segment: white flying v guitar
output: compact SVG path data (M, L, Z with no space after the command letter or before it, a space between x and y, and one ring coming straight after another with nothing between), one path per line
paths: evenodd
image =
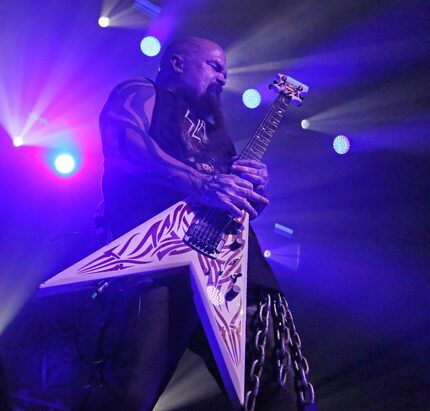
M96 288L101 280L122 276L138 275L148 278L171 274L175 271L190 273L195 303L224 383L233 406L238 408L244 404L246 313L247 288L248 216L245 212L241 221L233 220L223 213L214 209L208 209L202 214L196 214L185 201L181 201L48 280L40 285L40 291L61 292L90 286ZM278 94L268 112L239 158L261 160L273 137L290 102L301 105L303 96L307 93L309 87L289 77L280 74L270 87Z

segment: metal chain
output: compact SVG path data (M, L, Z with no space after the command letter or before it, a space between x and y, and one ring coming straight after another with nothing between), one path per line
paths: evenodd
M273 313L275 344L275 351L276 365L278 373L278 384L280 387L284 387L286 383L288 372L291 368L291 356L288 347L291 343L291 338L290 331L287 325L287 313L285 305L283 305L278 295L274 299L272 307Z
M269 328L269 319L271 311L272 301L270 294L267 294L266 298L260 300L258 310L258 323L254 341L255 357L251 367L249 375L250 379L250 389L246 394L244 407L245 411L254 411L260 385L260 381L265 359L265 352L267 336Z
M295 373L296 382L299 393L299 400L302 405L310 405L315 403L315 394L313 385L307 379L310 370L308 362L301 352L301 341L296 329L293 316L290 310L285 296L278 292L274 299L273 306L275 330L275 337L277 345L276 355L277 359L278 381L279 385L284 386L286 381L287 371L292 362ZM286 349L286 343L290 349L291 357L285 353Z

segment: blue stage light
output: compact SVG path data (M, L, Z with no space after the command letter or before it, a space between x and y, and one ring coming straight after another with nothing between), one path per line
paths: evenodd
M308 119L303 119L301 122L301 127L304 129L308 129L310 125L310 123Z
M259 92L255 89L248 89L243 93L242 98L244 105L248 108L253 109L259 106L261 102L261 96Z
M263 254L265 256L263 257L269 258L271 255L271 251L269 250L265 250Z
M346 136L342 135L338 135L340 136L335 137L333 141L333 147L336 153L342 155L348 152L350 148L350 144L349 140Z
M274 232L280 235L290 239L293 237L294 231L293 229L285 226L278 223L275 223L274 230Z
M155 37L151 36L147 36L142 39L142 40L140 44L140 47L143 54L150 57L156 56L160 51L161 47L160 41Z
M134 5L135 8L153 19L157 18L161 11L161 7L158 6L152 3L148 0L135 0Z
M56 157L54 162L55 168L60 174L62 174L66 175L71 173L75 170L76 164L75 159L69 154L64 153L62 154L61 154Z

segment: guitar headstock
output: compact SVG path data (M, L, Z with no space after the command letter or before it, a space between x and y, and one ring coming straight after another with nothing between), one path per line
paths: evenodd
M273 90L277 93L281 92L287 95L291 102L299 106L303 103L302 98L308 93L309 87L302 83L292 78L282 74L278 73L276 78L273 83L269 85L269 88Z

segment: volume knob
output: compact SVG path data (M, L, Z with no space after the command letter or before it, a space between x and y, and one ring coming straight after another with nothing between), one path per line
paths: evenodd
M239 294L241 290L239 286L237 285L233 285L233 287L229 290L225 296L225 298L227 301L231 301Z
M242 237L238 236L236 238L230 246L230 248L233 252L234 251L240 248L244 243L244 239Z

